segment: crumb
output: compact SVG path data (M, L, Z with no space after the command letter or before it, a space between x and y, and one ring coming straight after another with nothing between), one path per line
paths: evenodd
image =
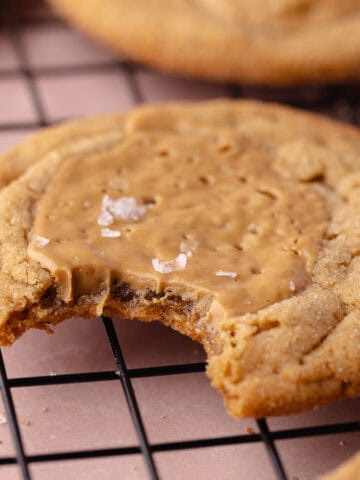
M222 277L223 276L227 276L232 278L235 279L237 278L237 273L235 272L229 271L217 270L216 272L216 276Z
M339 445L342 447L346 445L346 442L342 441L341 442L340 440Z
M187 255L183 253L180 253L174 260L161 262L158 258L153 258L152 261L152 265L155 271L159 272L164 274L173 272L174 271L181 270L185 268L187 263Z
M167 418L166 415L162 415L161 414L160 419L162 419L162 420Z
M31 422L29 420L25 419L19 419L19 423L23 425L30 426L31 424Z
M49 411L48 407L44 406L40 407L40 412L43 413L47 413Z
M252 435L255 433L252 427L247 427L246 430L247 434Z
M7 419L6 418L3 414L0 414L0 424L5 424L7 423Z
M289 283L289 287L290 291L294 292L296 290L296 286L294 282L295 281L290 280Z

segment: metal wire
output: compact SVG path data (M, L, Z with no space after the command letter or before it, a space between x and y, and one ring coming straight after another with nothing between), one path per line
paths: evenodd
M158 480L159 478L152 455L151 449L148 441L143 422L129 375L121 348L111 319L107 317L103 317L103 322L118 370L117 371L128 405L129 410L138 438L141 451L144 457L148 472L151 480Z
M277 440L290 439L360 431L360 421L282 430L271 431L265 419L257 420L259 433L161 443L150 443L132 385L132 379L156 376L204 372L206 363L197 363L128 369L122 351L112 320L104 316L103 322L108 340L111 347L116 367L115 371L80 373L51 376L40 376L8 378L2 354L0 353L0 387L15 449L15 457L0 457L0 465L18 464L23 480L31 480L30 463L48 462L138 454L142 454L150 480L159 480L159 476L153 454L157 452L161 452L230 445L261 443L265 445L275 475L278 480L289 480L275 444ZM126 398L130 415L137 434L138 445L125 447L81 450L29 455L25 453L11 392L13 388L104 381L119 380ZM40 75L54 76L112 70L116 67L125 75L134 102L138 104L144 101L142 94L134 74L139 68L136 64L126 61L120 61L102 64L75 65L34 68L29 61L19 35L19 29L30 25L59 24L58 18L16 19L10 9L16 10L16 2L7 2L2 14L2 22L16 53L20 68L0 69L0 79L7 79L21 76L26 83L37 117L35 122L0 123L0 131L34 129L50 124L35 79ZM360 125L360 88L356 85L305 88L299 89L275 89L229 85L227 89L229 96L233 98L248 97L257 98L268 101L280 101L296 106L327 113L333 116Z

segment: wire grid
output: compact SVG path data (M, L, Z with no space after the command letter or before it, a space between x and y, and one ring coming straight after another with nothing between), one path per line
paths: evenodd
M132 384L132 379L156 376L204 372L206 366L204 362L129 369L126 364L120 343L116 333L112 319L104 316L102 320L105 334L112 350L115 370L110 371L64 374L55 376L38 376L15 378L8 378L2 353L0 352L0 388L15 449L15 457L0 457L0 465L18 464L23 480L31 480L30 463L105 457L138 454L142 454L146 466L149 479L156 480L160 478L153 455L158 452L263 442L267 451L269 461L278 480L289 480L275 444L275 440L293 439L316 436L360 431L360 421L349 422L281 430L270 430L265 418L256 420L259 432L251 435L246 434L161 443L150 443L138 405ZM118 380L121 384L127 403L129 413L137 435L138 445L125 447L82 450L29 455L25 452L12 394L12 388L103 381ZM46 118L43 102L35 81L37 75L45 73L56 76L65 73L75 73L83 71L103 71L110 68L118 67L125 76L133 98L138 105L144 101L141 91L136 81L134 74L139 67L135 64L124 60L99 64L38 68L32 67L18 34L22 27L38 23L45 24L60 21L54 17L26 18L16 18L12 15L16 2L5 2L5 7L1 13L3 27L15 50L19 67L11 69L0 69L0 79L21 75L25 82L31 98L36 115L36 121L8 123L0 123L0 131L32 129L48 126L50 122ZM360 125L360 89L357 85L279 89L272 89L246 86L226 85L228 95L233 98L251 97L264 100L281 101L296 106L326 113L346 121Z

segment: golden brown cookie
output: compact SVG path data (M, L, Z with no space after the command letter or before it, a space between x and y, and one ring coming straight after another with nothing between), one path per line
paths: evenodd
M71 121L41 130L8 152L0 156L0 189L21 175L33 164L43 159L48 155L60 151L62 155L65 155L68 149L81 148L88 141L99 146L99 148L107 148L118 141L121 135L123 120L123 116L119 114L108 114L96 118L84 119L77 121Z
M46 131L15 151L18 165L36 164L0 192L0 343L9 344L30 327L46 329L72 315L89 316L104 314L148 321L158 320L202 343L208 355L208 376L223 394L230 413L236 416L257 416L295 412L346 397L354 397L360 393L360 209L360 134L356 129L284 107L256 102L221 101L205 103L165 105L138 109L121 118L106 117L66 126L70 133L63 142L46 139ZM42 152L32 158L31 152Z
M353 457L335 470L335 471L328 474L322 476L320 480L359 480L360 476L360 453L359 453Z
M358 80L360 76L360 4L358 0L277 0L273 1L253 0L77 0L75 9L73 0L48 0L58 12L75 25L94 36L115 50L133 59L168 71L205 78L246 83L284 85L304 83Z

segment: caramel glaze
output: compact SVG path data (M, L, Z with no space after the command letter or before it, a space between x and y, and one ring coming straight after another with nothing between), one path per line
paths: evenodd
M58 296L67 304L84 295L93 295L97 302L96 312L100 314L116 286L131 286L130 290L145 289L158 297L167 287L173 287L184 296L184 292L200 292L200 297L207 299L207 319L222 320L257 311L303 290L311 280L309 274L315 262L328 220L324 201L312 184L283 176L281 170L274 168L271 149L256 146L249 137L231 128L207 127L195 124L180 126L154 114L151 118L137 118L128 124L126 134L120 146L110 152L91 155L84 162L70 157L62 162L38 203L32 233L32 239L45 238L49 242L41 246L34 240L29 245L28 254L55 276ZM115 201L130 196L147 212L137 220L117 218L106 227L121 234L115 238L104 237L98 221L105 194ZM187 252L185 268L162 273L154 269L153 260L168 262L177 258L182 250Z

